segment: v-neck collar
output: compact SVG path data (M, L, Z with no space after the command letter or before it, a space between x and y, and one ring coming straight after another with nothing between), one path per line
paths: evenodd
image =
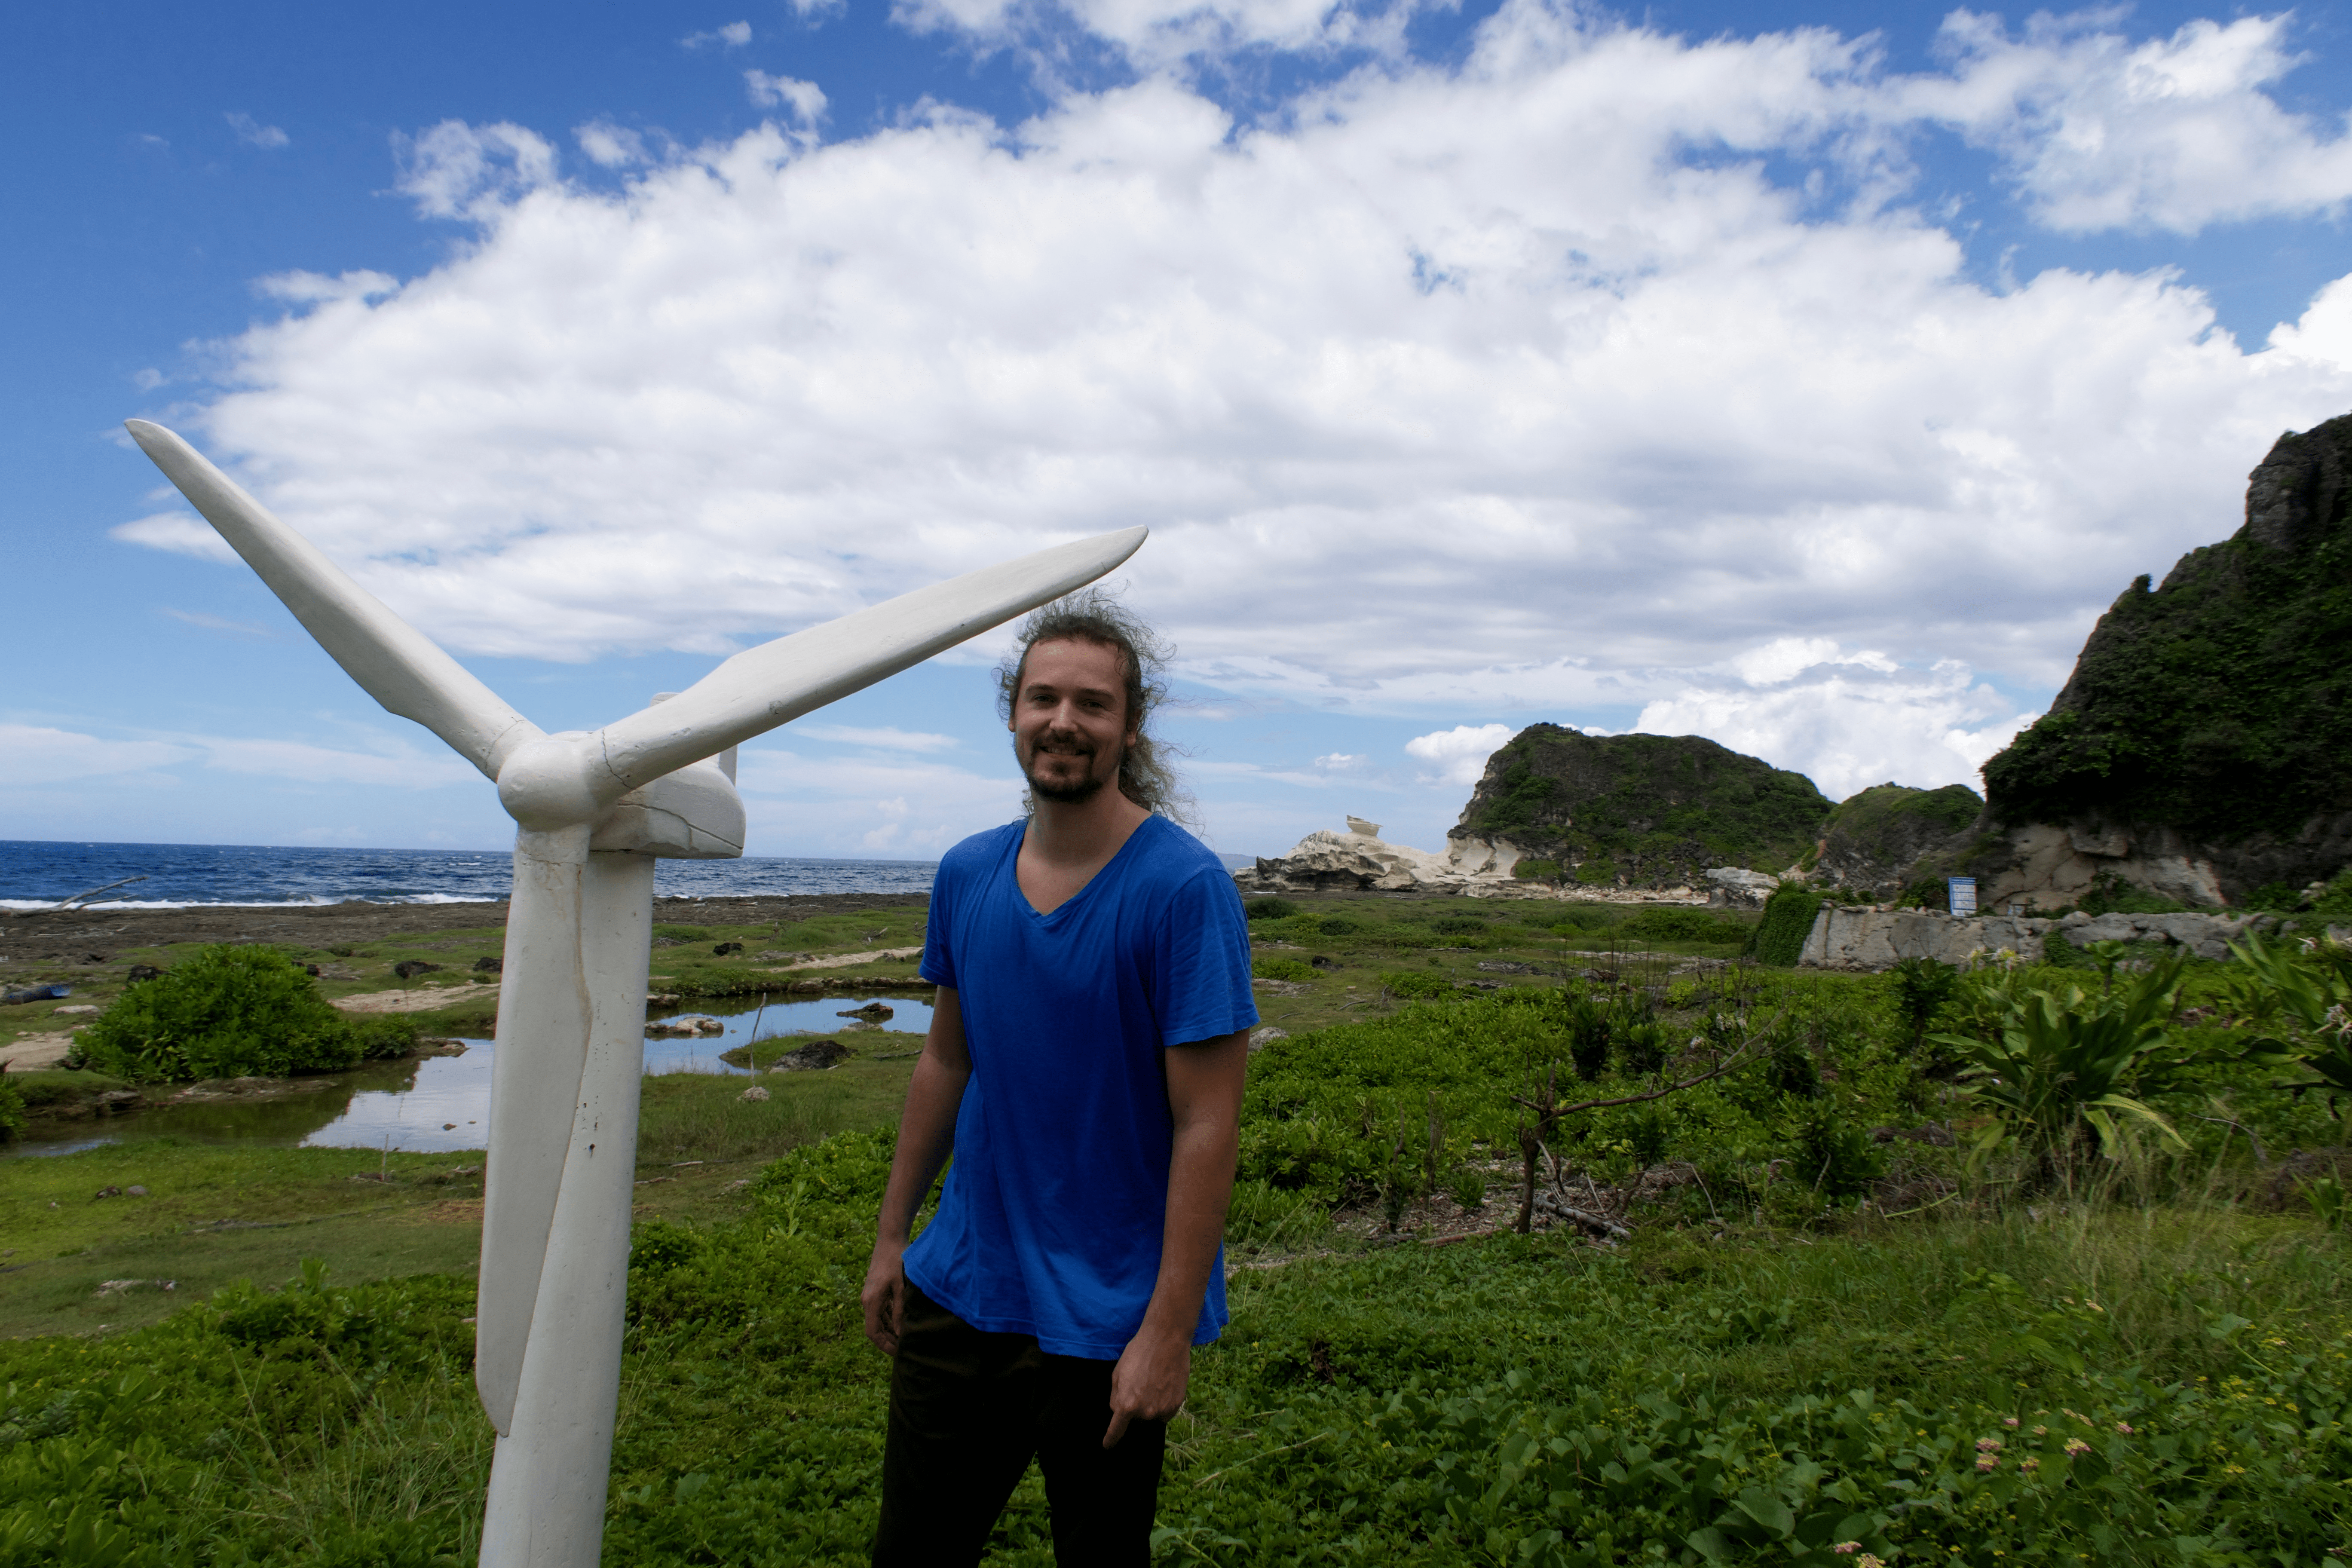
M1009 869L1014 896L1022 910L1033 920L1043 924L1049 924L1083 901L1118 868L1143 834L1152 829L1158 818L1155 813L1135 827L1119 847L1077 890L1048 912L1039 911L1021 887L1018 873L1018 856L1024 846L1028 822L1024 822L1014 843L1013 863Z

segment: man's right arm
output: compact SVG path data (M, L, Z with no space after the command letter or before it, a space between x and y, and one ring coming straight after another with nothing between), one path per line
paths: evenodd
M861 1296L866 1336L883 1353L895 1356L902 1325L906 1284L902 1262L915 1215L952 1151L955 1121L971 1068L955 990L939 987L926 1044L913 1073L900 1124L893 1166L880 1211L877 1245Z

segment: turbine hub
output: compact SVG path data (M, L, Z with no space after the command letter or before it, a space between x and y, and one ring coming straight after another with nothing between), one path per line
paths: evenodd
M497 778L501 805L524 828L541 832L592 823L603 816L626 789L604 763L602 742L596 735L576 731L545 736L520 746L506 761Z

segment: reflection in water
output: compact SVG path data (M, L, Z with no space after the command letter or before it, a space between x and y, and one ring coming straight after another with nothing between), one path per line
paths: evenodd
M61 1155L106 1143L172 1137L200 1142L288 1146L388 1148L415 1152L470 1151L483 1148L494 1046L488 1040L468 1040L465 1054L371 1065L333 1079L334 1087L261 1103L214 1102L161 1107L100 1123L36 1121L9 1152ZM697 1011L722 1019L725 1034L688 1038L647 1038L645 1043L645 1071L745 1075L719 1059L723 1052L752 1041L796 1034L836 1035L853 1041L864 1030L857 1021L835 1016L877 999L869 994L784 1002L730 999L710 1007L664 1011L657 1019ZM929 1027L929 1001L885 996L895 1015L883 1028L919 1035Z

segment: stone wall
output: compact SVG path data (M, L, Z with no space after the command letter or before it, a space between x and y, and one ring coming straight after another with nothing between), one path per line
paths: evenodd
M1801 966L1879 972L1907 957L1926 957L1958 965L1980 950L1987 954L2004 949L2038 959L2045 938L2054 931L2077 948L2099 941L2158 941L2186 945L2200 958L2226 958L2228 942L2239 938L2250 923L2270 919L2259 912L2238 917L2196 913L2090 916L2078 911L2058 919L1995 916L1958 920L1937 911L1823 905L1798 961Z

